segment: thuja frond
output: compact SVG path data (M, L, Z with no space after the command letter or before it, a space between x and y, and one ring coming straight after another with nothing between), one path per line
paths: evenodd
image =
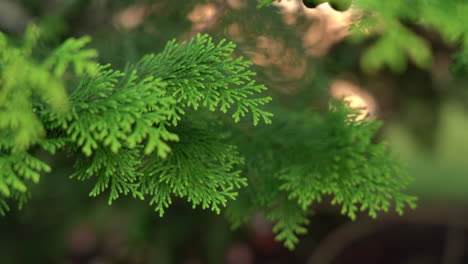
M38 183L41 172L48 172L52 169L48 165L25 151L16 150L12 151L4 148L3 146L0 146L0 213L2 214L9 208L7 204L7 199L19 201L20 207L28 195L28 189L27 185L30 183Z
M63 130L65 135L70 138L88 157L101 146L106 147L116 153L123 147L134 148L147 138L145 152L149 153L156 149L157 153L163 158L167 155L169 148L165 141L178 139L176 134L171 133L165 128L164 123L172 113L170 108L174 101L171 97L165 95L165 83L151 75L141 79L134 70L126 74L109 69L109 66L101 66L96 76L90 76L83 78L77 88L70 96L71 110L65 114L54 111L45 111L44 119L51 123L51 128Z
M225 113L231 108L235 108L232 116L236 122L248 112L252 113L254 125L261 119L267 124L271 122L270 118L272 114L259 108L270 101L271 97L251 97L267 89L264 85L256 84L252 77L256 74L248 68L253 64L240 57L232 58L235 47L234 43L223 40L215 44L208 35L199 35L187 42L178 43L174 40L168 42L162 52L156 55L152 54L144 57L131 69L136 69L139 74L143 76L151 75L157 76L167 84L166 89L168 94L174 98L177 103L174 107L174 114L171 119L172 124L176 125L184 111L184 107L190 107L196 110L201 106L205 107L212 111L218 109Z
M374 144L372 140L381 123L375 120L357 119L360 110L347 108L343 103L333 104L330 113L326 115L320 144L316 144L315 158L306 163L298 163L283 169L276 176L285 182L279 188L288 192L288 198L296 200L301 207L305 209L314 202L321 202L324 195L333 195L332 204L342 204L342 213L355 220L357 211L368 210L370 216L376 217L378 211L389 211L391 200L395 201L396 210L401 213L406 204L414 208L414 197L404 195L400 192L409 184L410 177L405 173L405 169L389 151L385 143Z
M310 204L322 201L324 195L333 195L333 203L341 205L342 213L355 220L358 211L367 211L374 218L379 211L388 211L393 203L400 214L405 206L413 207L415 199L402 193L409 181L403 167L387 149L385 144L372 141L379 126L377 120L357 119L358 113L342 102L332 104L329 112L323 116L307 112L286 114L277 118L277 124L269 128L257 126L254 133L233 133L228 139L224 134L226 128L210 118L228 113L235 122L230 120L222 125L247 128L234 124L249 113L255 126L261 121L270 125L272 114L261 108L272 98L260 95L266 88L254 82L250 62L234 57L235 44L222 40L217 43L204 34L185 42L170 41L160 53L145 56L135 64L128 64L123 71L113 70L110 65L98 66L90 60L96 55L95 51L82 49L89 39L69 39L41 63L33 59L32 52L37 37L31 28L26 35L24 46L17 47L10 44L4 35L0 35L0 214L9 209L7 200L15 200L22 204L28 197L28 184L38 182L41 172L48 172L51 168L34 156L34 149L39 147L52 153L64 148L76 157L75 170L71 177L80 180L95 180L95 185L89 196L109 192L109 203L123 195L131 195L142 199L146 197L161 217L175 198L186 199L192 206L219 212L228 202L236 198L240 189L249 183L249 188L245 190L247 210L231 210L231 215L237 223L247 220L246 215L256 210L263 212L267 220L276 221L274 229L279 239L291 250L298 241L298 235L305 233ZM76 74L86 73L69 96L65 93L63 75L72 64Z
M203 129L198 126L186 125L177 131L181 138L179 142L171 144L172 152L165 160L158 157L150 157L143 168L142 192L147 193L151 198L150 203L155 205L155 209L162 216L165 209L172 203L172 196L184 198L195 207L199 206L203 209L210 209L218 213L220 212L220 207L225 207L228 199L234 199L237 195L237 189L246 185L246 179L240 176L239 165L243 164L243 158L239 156L235 146L224 144L221 137L207 128Z
M307 228L305 227L309 222L308 217L308 211L300 208L296 202L287 199L281 201L277 204L266 214L265 219L271 221L276 222L273 228L273 232L277 233L275 240L282 241L287 248L291 250L295 248L295 246L299 241L298 235L307 233Z
M97 74L84 76L70 96L70 110L65 113L50 109L41 109L40 118L50 131L54 131L56 137L66 141L71 149L78 148L84 155L79 154L72 177L80 180L95 179L96 184L89 194L95 196L109 190L109 203L123 194L129 194L141 198L147 194L161 216L174 197L185 197L194 207L209 208L217 212L226 204L228 199L234 199L238 189L246 184L246 180L240 176L239 166L243 161L233 146L223 143L223 139L202 125L206 116L198 116L199 120L193 123L194 112L202 107L208 110L226 112L232 105L236 108L232 115L236 122L248 112L252 113L254 125L258 123L260 118L269 123L271 114L259 108L272 99L268 97L253 97L265 89L264 85L258 85L250 78L255 74L249 70L250 63L239 58L233 59L234 44L223 40L216 44L207 35L200 35L188 42L177 43L173 41L169 42L162 52L156 55L147 55L135 64L128 64L123 72L110 69L109 65L98 67ZM43 143L43 148L54 150L59 147L50 143Z
M6 36L0 33L0 109L0 135L7 133L11 134L15 143L14 148L23 150L35 143L45 135L45 129L35 112L33 106L38 103L44 103L54 109L61 111L67 110L68 100L62 76L69 63L73 62L78 74L95 69L97 64L91 61L96 52L92 50L80 50L87 39L72 39L52 52L51 56L40 62L33 58L32 51L38 39L38 28L31 26L27 29L22 46L15 46L9 42ZM41 100L36 103L35 98Z
M314 139L303 145L310 154L296 160L276 173L276 177L283 182L279 188L285 192L288 199L296 202L304 212L313 203L322 201L324 195L333 195L332 204L341 204L341 212L354 220L357 216L357 212L367 210L370 216L376 218L379 211L389 211L392 201L396 211L401 214L404 206L415 207L415 197L409 196L402 193L409 183L410 179L401 163L389 152L387 146L383 143L374 143L373 138L381 123L375 120L357 119L361 110L349 108L344 102L332 103L330 110L321 123L320 132ZM290 245L295 239L294 233L287 232L277 238L283 240ZM286 228L279 225L278 230Z
M96 74L98 69L98 65L94 63L88 63L97 56L97 51L92 49L83 49L85 45L91 41L91 37L87 36L79 39L71 38L68 39L61 45L50 54L44 62L43 65L45 69L51 72L58 77L62 76L65 72L70 64L74 66L74 71L77 75L81 75L86 72L92 75Z
M126 195L130 193L135 197L143 199L143 195L138 191L139 181L142 175L139 170L141 165L139 149L121 149L116 153L108 148L102 147L96 150L91 157L82 155L75 164L76 171L70 176L79 180L86 180L93 177L97 178L97 183L91 191L89 196L96 196L109 188L109 196L108 203L110 204L122 194Z
M246 192L250 201L244 204L244 210L235 208L242 206L236 202L228 209L229 217L235 224L246 219L246 215L255 210L263 212L267 220L275 221L276 238L292 249L298 241L298 235L304 233L307 222L307 215L311 213L310 206L323 201L325 196L332 196L332 204L340 204L343 214L355 220L359 211L367 211L370 216L376 217L379 212L394 209L400 214L405 207L414 207L416 198L403 193L411 179L407 174L404 166L388 149L386 143L377 143L373 140L381 123L376 120L358 118L361 110L350 108L346 102L338 101L331 104L328 112L323 116L310 112L275 111L276 117L273 127L261 129L248 133L249 139L238 138L238 145L243 147L239 150L246 155L247 163L244 175L249 179L249 186ZM249 140L249 144L241 142L243 140ZM270 133L272 128L276 133Z
M41 148L53 154L62 148L77 156L75 171L71 177L81 180L93 179L97 182L89 195L95 196L109 190L109 203L120 196L130 194L141 199L147 194L160 213L168 206L173 196L186 198L192 205L217 211L237 195L236 190L245 185L247 181L240 176L240 166L243 162L235 147L224 143L224 138L202 125L203 119L193 122L186 121L193 117L193 111L203 107L211 111L220 110L225 113L233 107L232 117L237 121L250 111L255 125L262 119L269 124L272 114L259 108L272 98L255 96L267 88L252 81L254 74L249 68L252 63L233 56L235 44L223 40L215 44L208 35L200 35L187 42L170 41L161 53L144 57L134 65L127 65L124 71L113 70L109 65L99 66L90 60L97 55L96 51L83 48L90 38L68 39L40 62L33 59L33 50L39 36L37 28L33 26L28 29L22 46L17 47L10 44L5 35L0 35L0 213L8 209L7 200L17 200L21 205L28 196L28 182L37 183L41 172L48 172L51 168L33 155L33 149ZM66 93L63 77L71 64L77 76L85 73L69 97Z

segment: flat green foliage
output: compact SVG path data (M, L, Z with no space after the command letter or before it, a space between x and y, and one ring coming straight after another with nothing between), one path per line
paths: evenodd
M184 113L183 107L190 107L196 110L201 106L207 108L211 111L218 109L225 113L232 107L236 110L231 114L236 123L250 111L255 126L261 119L267 124L271 123L270 118L272 114L262 110L258 107L271 101L271 97L250 97L250 96L265 90L266 86L257 84L251 78L256 74L247 68L252 64L241 57L231 58L235 47L234 43L223 40L216 44L208 36L199 36L187 42L178 43L174 40L170 41L162 52L156 55L148 55L136 64L136 68L141 75L153 74L160 77L167 85L167 90L177 101L170 121L174 126Z
M24 61L31 61L32 69L46 74L47 82L27 81L45 91L55 78L59 88L51 95L45 95L41 100L33 102L31 92L25 92L23 112L15 112L6 101L1 111L17 122L37 122L31 127L14 126L10 120L1 128L0 163L2 170L0 175L1 213L8 209L5 198L22 201L28 190L26 182L38 183L40 171L51 171L49 166L32 155L29 150L38 147L53 153L62 148L76 156L75 171L70 177L80 180L94 179L96 183L89 196L96 196L104 192L109 192L109 204L120 196L130 194L141 199L150 196L150 202L161 215L171 202L172 196L185 198L195 207L209 208L217 212L238 194L235 190L246 185L246 179L241 177L239 167L244 162L234 146L224 143L225 137L211 131L215 128L208 120L191 120L192 115L186 115L202 108L212 112L230 113L236 123L250 111L255 126L262 120L269 124L272 114L259 108L272 99L268 97L254 96L267 88L250 79L255 74L248 68L252 63L232 56L235 47L233 43L222 40L216 44L206 35L200 35L187 42L169 42L161 53L148 55L121 71L111 69L109 65L98 66L92 61L85 62L97 54L91 50L79 50L90 39L68 40L48 56L40 66L33 60L31 52L25 54ZM63 82L60 78L68 68L69 64L75 65L74 72L79 76L86 72L70 95L66 95ZM30 135L37 130L43 130L39 135L29 136L27 143L20 149L17 142L10 140L12 136L18 134L14 129L22 129ZM16 63L4 54L2 69L18 70ZM2 95L9 96L10 86L2 87ZM2 83L14 81L2 76ZM26 39L24 48L32 45ZM24 83L13 83L21 88ZM12 51L21 49L11 46ZM10 73L4 70L2 74Z
M307 216L312 213L309 206L322 202L330 196L331 203L341 207L341 213L354 221L360 212L366 211L371 217L376 218L379 212L387 212L392 208L401 215L405 207L415 208L416 197L404 194L404 190L411 180L403 165L388 149L385 143L375 143L373 139L381 123L376 120L359 118L360 109L351 109L344 100L331 103L328 113L322 116L307 111L300 113L291 112L285 113L278 112L273 124L274 134L269 133L269 129L258 130L253 137L263 139L250 150L246 150L248 160L255 160L246 169L249 179L250 192L246 194L249 199L233 202L233 206L228 206L227 217L237 226L248 219L244 212L255 211L262 211L267 219L275 222L274 230L278 233L276 238L284 243L288 248L293 249L298 240L297 235L302 234L306 231L305 227L308 222Z
M278 172L276 176L284 182L279 188L288 193L288 198L296 200L303 210L313 203L322 201L324 195L333 195L332 204L342 204L342 213L354 220L358 210L367 210L370 216L376 218L378 211L388 211L392 199L395 203L395 209L401 215L406 204L414 206L414 198L403 194L399 192L409 184L409 178L406 174L404 169L388 151L385 143L373 144L372 139L380 125L377 120L368 121L364 119L358 120L359 109L349 110L342 105L333 105L330 113L325 118L322 133L319 137L320 141L311 142L310 146L315 154L314 160L304 162L300 160L295 165L294 163Z
M341 207L341 213L354 220L363 211L374 217L393 208L401 214L406 206L415 207L415 198L403 193L410 180L403 165L388 149L386 144L373 141L381 122L358 118L359 109L352 109L342 101L331 103L329 111L323 115L307 111L297 112L275 109L275 117L263 107L272 99L262 94L267 88L253 80L255 72L250 70L251 62L235 56L235 44L224 40L215 42L206 34L181 42L170 40L161 52L147 55L122 70L113 69L110 65L99 65L92 60L97 55L96 51L83 48L90 38L69 39L42 60L36 59L33 50L38 38L38 31L32 27L26 32L22 45L14 46L4 35L0 35L0 213L4 214L9 209L8 202L17 201L21 206L29 196L28 185L38 183L41 174L53 169L37 157L38 151L44 150L53 154L64 150L76 159L72 178L96 183L88 195L96 196L106 192L109 204L124 194L147 200L161 217L175 199L185 199L195 208L209 209L217 213L227 206L226 215L236 227L246 222L254 212L262 212L266 220L275 222L273 230L286 247L293 249L299 240L298 235L306 233L312 205L331 197L331 202ZM373 31L381 37L362 55L363 67L370 72L388 66L397 71L403 70L408 56L419 66L425 67L430 60L430 50L425 42L400 23L400 19L412 17L390 2L355 1L355 5L375 11L355 25L355 32ZM465 37L460 27L449 32L438 19L421 21L445 32L447 39L457 41ZM414 1L423 14L432 14L421 1ZM237 123L248 115L251 123ZM266 6L274 1L266 0L259 5ZM65 82L64 75L76 81ZM439 20L445 13L438 13ZM261 122L268 125L256 126Z
M246 186L246 179L242 177L239 167L244 161L234 146L223 143L221 137L207 128L199 129L204 126L190 124L177 133L181 135L181 141L172 145L173 153L166 159L156 158L147 163L144 169L143 189L148 191L152 198L150 203L155 205L157 210L162 217L165 208L172 203L171 192L177 197L186 197L192 204L194 208L200 205L202 209L209 208L219 214L221 207L225 207L228 199L234 199L237 195L236 190Z

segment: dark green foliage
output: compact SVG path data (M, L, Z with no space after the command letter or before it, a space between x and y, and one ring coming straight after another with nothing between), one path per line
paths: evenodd
M298 241L297 235L303 233L311 205L322 202L325 197L332 197L331 203L341 205L341 213L355 220L359 211L366 211L374 219L380 211L386 212L393 207L399 214L403 213L403 208L407 206L415 208L415 197L405 195L403 191L411 180L404 167L389 151L385 143L376 144L372 139L380 125L379 121L359 118L360 109L351 109L343 102L331 103L330 110L323 117L311 112L282 114L276 110L277 116L272 125L276 133L270 134L268 129L257 129L254 136L261 139L259 143L247 151L247 160L254 160L254 163L247 163L246 171L249 178L250 200L233 202L233 206L228 208L228 216L236 226L247 219L243 214L246 208L263 211L266 218L277 222L274 228L278 234L277 239L283 241L291 250Z
M396 211L401 214L405 203L414 206L414 199L399 192L408 185L409 177L405 174L405 170L388 151L385 143L375 144L371 140L380 126L380 122L373 120L358 119L359 110L350 110L343 105L335 104L323 121L323 126L318 135L304 144L306 148L315 159L309 159L292 161L290 166L279 171L276 176L284 183L279 188L289 193L288 198L295 200L304 210L314 202L321 202L324 195L333 195L332 204L342 204L342 212L352 219L356 219L356 212L359 208L355 205L360 203L360 210L369 210L369 215L375 218L377 211L388 211L391 200L395 200Z

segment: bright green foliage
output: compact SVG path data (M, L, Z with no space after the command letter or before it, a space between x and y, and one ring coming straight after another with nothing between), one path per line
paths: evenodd
M171 204L171 193L178 197L186 197L192 204L194 208L199 205L204 209L209 208L219 213L221 206L225 207L228 199L234 199L237 195L236 190L246 186L246 179L240 176L241 172L238 165L243 164L243 159L239 155L235 146L224 144L221 136L216 135L209 127L195 126L176 131L181 137L181 141L172 145L172 153L166 160L158 157L151 157L144 168L144 177L141 189L152 197L150 203L155 205L158 212L162 216L165 208Z
M362 16L358 22L353 25L355 34L366 37L379 36L375 43L362 55L361 62L363 69L369 72L374 72L386 66L395 71L401 72L406 69L407 60L422 68L428 68L432 61L431 45L406 25L412 23L431 28L438 32L447 43L461 45L464 49L468 48L468 33L466 26L468 19L465 14L468 10L468 2L456 0L406 0L386 1L364 0L353 0L357 10L361 9L367 12Z
M160 156L166 156L169 151L169 147L164 140L178 140L177 135L171 133L166 130L164 123L172 113L171 105L175 101L170 97L165 95L165 83L151 76L143 78L139 77L136 70L131 70L125 73L108 69L108 66L102 66L95 77L87 77L83 78L77 88L70 96L71 104L71 110L65 114L52 111L44 111L44 117L50 124L51 128L63 130L70 139L79 147L85 155L89 156L99 147L107 147L116 154L122 147L136 148L144 139L148 139L145 148L145 152L149 153L156 149Z
M48 58L41 62L35 61L31 56L32 50L38 38L38 29L32 26L27 29L22 46L17 47L8 42L7 37L0 32L0 83L1 87L0 94L0 129L8 132L8 137L15 141L11 148L24 150L29 146L37 142L45 133L43 126L32 109L35 104L42 103L49 105L52 109L64 111L69 107L63 79L63 74L69 64L73 64L78 75L86 71L93 74L96 70L97 64L89 60L97 55L95 50L80 50L90 39L86 37L79 39L70 39L53 51Z
M330 110L323 117L311 112L297 113L292 112L284 113L277 111L273 124L274 134L269 133L270 129L258 130L252 137L260 139L257 144L246 150L247 155L246 160L254 160L255 162L247 164L246 172L249 177L249 187L248 200L235 201L228 208L227 217L237 226L248 219L247 215L252 211L263 211L266 218L276 222L274 229L278 234L276 238L292 249L298 241L297 235L302 234L306 231L305 226L308 222L307 217L312 211L308 208L315 203L323 202L325 197L332 197L331 203L341 205L341 213L354 220L357 216L358 211L366 211L374 219L380 211L386 212L393 207L400 215L406 205L414 209L416 198L403 193L411 179L400 162L388 149L385 143L374 143L373 139L377 130L381 126L379 121L359 118L360 109L350 109L344 101L331 103Z
M122 194L126 195L130 193L135 197L143 198L142 193L138 191L139 184L138 182L142 175L139 169L141 165L140 157L138 149L120 149L117 153L107 148L103 147L97 149L91 157L79 157L75 165L76 172L70 178L76 178L80 180L87 180L92 177L98 178L96 184L89 194L91 196L96 196L109 189L109 194L108 203L110 204Z
M399 23L396 23L392 26L388 26L392 29L381 36L364 54L361 60L361 64L363 69L368 72L373 72L386 66L396 72L403 72L407 66L407 56L412 59L413 63L422 68L429 66L431 59L431 52L428 43L422 38L413 33Z
M242 56L235 59L230 56L234 53L235 44L224 40L215 45L207 35L198 35L196 39L192 39L187 43L178 43L174 40L170 41L162 52L156 55L151 54L144 57L136 66L137 71L143 75L153 74L161 78L167 85L167 92L175 98L177 103L174 107L174 112L171 118L171 123L176 125L181 116L184 107L191 107L196 110L202 105L212 111L219 109L225 114L231 107L235 108L232 116L237 123L248 112L252 113L254 125L257 125L260 119L269 125L272 114L262 110L258 107L270 101L271 97L250 98L250 96L267 89L264 85L258 85L250 78L256 74L247 68L253 63L243 60Z
M148 55L121 71L112 69L110 65L98 65L90 60L96 55L95 51L82 49L88 38L67 40L40 63L34 59L33 47L37 37L32 29L26 35L24 45L20 48L10 45L5 36L0 35L0 183L0 214L8 210L7 200L15 200L22 204L28 196L28 184L38 182L40 173L51 171L50 167L35 156L38 150L45 150L53 154L64 149L75 158L75 170L70 177L80 180L91 180L96 183L89 195L94 196L107 192L109 204L124 194L149 201L161 217L175 199L185 199L193 206L220 212L222 207L228 206L227 215L235 226L247 221L253 212L261 211L267 220L274 221L278 239L291 249L298 243L297 235L305 233L311 206L327 196L333 196L332 203L341 205L342 213L355 220L358 211L367 211L374 218L379 211L388 211L393 203L397 212L401 213L404 206L414 207L415 198L401 193L410 181L403 167L383 143L377 144L373 140L380 123L374 120L358 119L359 110L352 110L343 102L333 103L325 116L305 111L300 113L275 109L275 122L271 122L272 114L261 108L272 99L261 94L267 87L255 83L249 62L234 56L235 44L224 40L215 43L208 35L200 35L186 42L169 41L160 53ZM403 62L394 63L391 58L381 58L383 62L367 62L377 68L389 63L398 69ZM413 56L419 57L421 40L408 37L416 46ZM380 44L391 50L400 49L402 42ZM249 112L252 123L239 123ZM65 94L65 85L70 86L70 95ZM65 73L72 82L63 82ZM257 126L260 121L270 126ZM264 6L273 1L263 1ZM75 69L70 73L69 64Z
M40 171L50 171L50 167L29 153L36 146L53 153L63 148L76 156L75 171L70 177L82 180L94 179L96 183L89 196L96 196L108 190L110 203L121 195L131 194L142 199L148 195L161 216L171 202L172 196L185 198L195 207L199 205L217 212L238 194L235 190L246 185L246 179L240 176L243 159L234 146L224 143L226 137L212 131L220 126L206 115L194 121L195 111L204 108L212 112L218 110L225 114L233 107L232 117L236 122L250 111L255 126L261 120L269 124L272 114L258 108L272 99L268 97L253 97L267 88L257 84L250 78L255 74L248 69L251 63L240 58L232 58L235 44L222 40L216 44L206 35L200 35L188 42L177 43L171 40L161 53L147 55L133 65L128 65L123 72L110 69L109 65L94 67L96 63L86 61L95 55L94 51L80 49L90 39L68 40L48 56L43 64L37 65L32 62L28 67L37 71L38 79L28 80L29 86L47 90L40 85L58 84L55 93L45 94L42 101L32 101L31 92L22 92L24 104L24 115L13 116L16 122L34 123L28 127L18 127L28 134L42 130L34 139L30 137L23 149L17 149L18 143L9 139L18 133L10 121L1 128L0 160L1 172L0 176L1 213L8 209L6 197L22 201L28 190L26 181L38 182ZM21 71L11 58L5 55L2 67L2 83L12 83L1 88L2 95L9 99L11 87L23 87L23 83L6 75L10 71ZM89 73L82 77L69 97L65 93L64 84L60 77L65 73L68 64L73 64L76 74ZM26 42L24 50L31 50L34 43ZM30 52L25 55L24 60L32 60ZM10 111L8 103L3 102L2 107Z
M387 150L387 146L383 143L377 144L372 143L372 138L381 124L374 120L357 119L360 110L355 109L349 110L342 105L332 105L331 113L325 116L324 126L319 137L320 142L311 142L312 153L316 153L314 159L305 162L300 160L277 173L277 177L284 182L279 188L288 193L288 198L295 200L304 210L314 202L321 202L324 195L333 195L332 204L342 204L342 213L355 220L357 210L368 210L370 216L376 218L378 211L388 211L391 199L395 201L395 210L401 214L406 202L413 208L414 204L414 197L403 195L400 191L409 184L409 178L406 174L404 169Z
M70 39L53 51L46 59L41 62L35 60L32 55L33 49L38 39L39 33L37 27L31 26L26 31L23 43L19 47L11 44L4 34L0 33L0 214L4 213L8 208L5 198L16 200L21 204L28 198L28 182L37 183L41 172L48 172L51 168L46 164L35 157L26 150L31 146L38 144L48 151L53 152L64 145L62 141L44 139L47 129L37 115L38 106L48 107L61 114L68 109L68 102L63 75L69 64L73 64L78 75L86 72L92 74L96 72L97 64L89 60L96 56L96 50L80 50L88 42L90 38Z
M29 195L27 185L29 182L38 183L41 172L48 172L52 169L48 165L38 159L27 152L23 151L12 151L10 145L0 141L0 214L4 214L9 209L6 198L17 200L20 208L25 201L26 201Z
M299 241L298 235L307 233L307 228L305 227L309 222L307 215L307 211L301 209L298 204L293 201L289 200L283 200L277 205L272 208L266 215L266 219L272 221L276 222L273 228L273 232L277 233L276 240L283 241L285 246L291 250L295 248L295 246Z

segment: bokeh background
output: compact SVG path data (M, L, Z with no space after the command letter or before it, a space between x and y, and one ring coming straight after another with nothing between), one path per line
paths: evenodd
M249 224L236 230L231 230L229 224L221 215L201 210L192 210L186 203L176 203L162 219L146 203L130 198L122 198L109 207L105 196L94 198L87 197L92 184L68 179L74 162L64 155L53 159L45 154L43 158L53 165L53 172L42 177L40 184L32 188L33 198L20 210L15 209L0 219L0 264L45 263L79 264L138 263L224 263L235 264L266 263L384 263L427 264L434 263L453 264L468 263L468 120L468 91L466 78L452 74L454 46L447 45L435 32L417 25L408 25L430 43L434 57L430 68L423 70L411 64L400 74L385 69L372 74L361 71L360 56L373 40L357 41L348 35L353 11L337 12L325 3L314 9L306 9L299 0L285 0L266 8L256 9L254 0L0 0L0 30L14 38L20 36L29 23L37 23L43 31L42 49L46 50L73 36L92 35L92 46L100 52L99 61L120 69L148 53L158 53L172 37L183 41L200 33L208 33L216 39L226 38L238 44L237 54L253 61L258 80L266 84L271 94L288 105L300 96L304 108L326 106L328 97L345 97L353 106L366 108L371 117L385 120L379 138L388 141L392 149L407 163L409 172L415 179L407 192L419 197L418 208L400 217L382 213L377 221L363 217L353 222L340 215L339 209L326 203L316 205L308 230L295 251L289 251L274 240L270 224L255 216Z

